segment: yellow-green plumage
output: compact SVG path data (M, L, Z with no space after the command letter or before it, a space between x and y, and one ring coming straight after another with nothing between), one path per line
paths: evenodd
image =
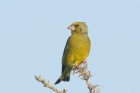
M62 61L62 74L59 78L55 83L56 84L60 83L62 81L69 81L70 79L70 75L72 68L77 66L81 64L88 56L90 51L90 40L88 36L88 28L86 24L84 23L86 22L75 22L70 26L67 28L70 29L72 34L68 39L66 44L65 47L63 54Z

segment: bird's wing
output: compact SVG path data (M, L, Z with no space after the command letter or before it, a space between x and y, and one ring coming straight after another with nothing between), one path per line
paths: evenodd
M63 53L62 60L62 74L65 68L64 63L64 59L68 50L68 43L70 38L70 36L67 40Z

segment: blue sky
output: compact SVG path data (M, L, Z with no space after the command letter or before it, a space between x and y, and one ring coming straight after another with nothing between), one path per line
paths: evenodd
M89 36L91 40L92 44L90 54L88 58L88 68L94 75L90 80L93 84L102 86L101 93L140 93L140 27L140 0L87 0L78 1L72 0L68 1L64 0L59 1L49 0L8 0L1 0L0 3L0 65L1 63L0 70L0 93L54 93L53 91L47 88L44 88L42 84L37 82L34 78L34 75L40 75L46 80L50 80L50 84L54 84L56 80L57 80L61 73L61 60L63 52L64 47L67 39L70 35L70 31L66 29L71 23L78 21L82 21L87 23L89 30ZM77 75L71 75L71 79L70 82L63 82L54 86L61 90L66 89L70 93L88 93L88 90L85 81L80 80Z

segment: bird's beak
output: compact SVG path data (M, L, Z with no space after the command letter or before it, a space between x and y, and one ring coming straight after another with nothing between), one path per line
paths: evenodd
M75 30L75 28L72 24L71 26L67 27L67 29L71 30Z

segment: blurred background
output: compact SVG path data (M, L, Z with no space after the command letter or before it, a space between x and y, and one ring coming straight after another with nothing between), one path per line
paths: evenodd
M57 80L61 73L61 61L64 47L68 37L72 34L67 28L72 23L78 21L86 22L88 26L89 32L89 36L91 40L92 44L90 54L88 58L88 68L94 76L89 81L96 85L102 86L101 93L140 93L140 27L140 1L138 0L97 0L76 0L78 1L72 0L68 1L64 0L59 1L53 0L1 0L0 3L0 76L0 93L55 93L51 90L43 87L43 84L37 82L34 77L36 74L37 76L41 75L46 81L49 80L51 84L58 88L59 90L63 90L65 88L68 92L66 93L88 93L88 90L85 81L80 80L77 75L71 75L71 79L70 82L62 82L58 85L54 85L55 81Z

